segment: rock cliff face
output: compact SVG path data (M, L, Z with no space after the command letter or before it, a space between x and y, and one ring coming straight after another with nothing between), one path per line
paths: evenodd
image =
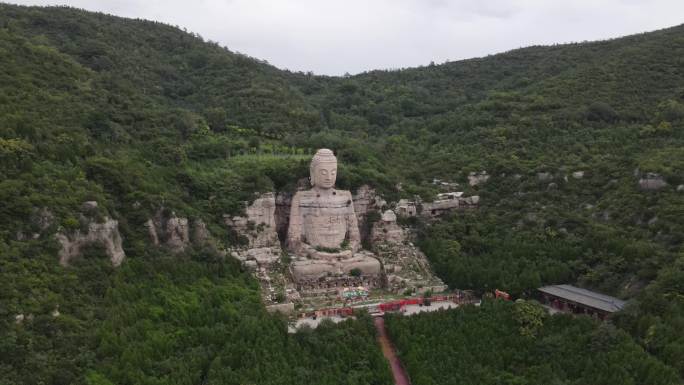
M272 247L279 243L278 236L276 231L277 227L275 218L276 204L275 193L264 193L250 205L245 208L245 216L234 216L232 217L224 216L224 223L240 235L245 237L248 243L248 248Z
M658 174L654 173L648 173L638 180L639 187L643 190L648 191L656 191L666 187L668 184L662 176Z
M154 217L149 219L145 224L147 228L150 239L155 246L167 246L172 252L177 253L184 251L190 244L190 229L188 219L183 217L177 217L175 213L166 214L163 210L159 210Z
M250 204L245 203L245 216L224 216L224 223L246 242L245 244L231 249L230 254L243 263L243 265L252 271L260 284L262 297L269 311L274 310L288 312L294 309L292 303L283 304L281 303L285 297L284 287L288 285L288 278L284 275L284 271L280 265L280 258L282 251L278 230L283 231L282 236L284 240L286 236L292 194L287 193L266 193L261 195Z
M366 240L371 232L372 229L369 227L368 218L369 213L374 212L379 212L387 204L386 201L379 196L376 191L367 185L362 185L356 192L352 198L362 242Z
M397 202L395 210L396 215L405 218L413 217L434 218L453 211L460 210L473 209L478 207L480 202L480 197L476 195L466 197L462 196L463 192L451 192L438 195L436 200L429 202L424 202L418 197L412 200L406 199L402 199Z
M113 265L117 266L121 264L125 258L125 254L122 248L122 239L118 229L118 221L105 217L103 223L89 222L87 233L83 233L79 230L70 233L64 232L57 233L56 237L62 247L59 254L61 264L67 266L70 260L80 255L83 247L93 244L99 244L103 246Z
M416 247L409 242L402 244L382 243L374 247L376 255L382 261L387 279L387 290L397 293L402 293L406 291L415 292L422 292L426 290L431 290L434 292L440 292L446 290L446 285L438 278L433 274L426 256Z
M549 172L538 172L537 175L537 179L540 181L544 182L549 181L553 179L553 175Z
M426 290L441 291L447 289L442 281L433 274L426 256L409 241L410 233L408 229L401 228L396 221L398 216L391 210L387 210L382 214L381 219L374 224L371 234L372 247L378 259L382 262L387 281L387 289L396 293L402 293L406 291L415 292L421 292Z
M278 192L274 193L266 193L260 196L253 204L246 208L246 216L225 217L224 222L237 233L247 238L249 248L260 247L264 246L269 247L273 245L273 235L270 231L257 233L252 230L252 223L256 226L263 223L275 229L276 236L282 244L287 238L287 232L289 225L289 218L293 194L289 192ZM369 235L371 230L367 225L368 212L379 212L387 203L369 186L363 184L352 198L361 234L362 240ZM299 181L297 191L307 189L307 181Z
M193 220L192 229L192 241L197 244L214 244L214 240L211 235L207 227L206 223L200 219Z
M397 223L397 215L391 210L387 210L382 215L380 220L374 223L371 233L371 243L374 245L384 243L400 244L406 241L406 235L404 230Z
M287 238L287 232L289 225L289 218L292 200L292 194L288 192L279 192L276 196L275 201L274 222L275 220L276 232L281 243L284 243Z
M48 229L54 225L55 221L54 215L47 207L34 208L29 219L34 231L28 232L17 231L15 236L18 241L23 241L29 239L36 239L45 234Z
M173 212L167 212L163 209L159 209L156 214L145 223L150 240L155 246L162 246L167 248L174 253L180 253L184 251L191 245L208 245L216 249L217 247L215 239L211 235L204 220L199 219L195 219L191 221L185 217L179 217Z
M277 232L278 224L276 221L276 197L274 193L264 193L250 205L246 206L245 211L245 216L224 217L224 222L241 237L245 239L247 243L244 247L234 250L233 255L244 262L248 267L255 268L269 265L275 262L279 259L281 251L280 241ZM284 204L279 210L285 211Z
M479 204L479 196L462 197L462 193L455 192L440 194L436 201L423 204L419 199L399 201L395 210L386 210L387 202L368 186L363 186L345 200L351 198L361 236L365 236L366 246L372 251L359 251L354 254L353 261L363 256L371 257L382 264L385 279L379 280L376 285L387 285L387 289L396 293L421 292L426 290L441 291L445 289L443 282L433 274L425 255L410 242L413 235L410 229L402 228L397 222L397 215L408 216L417 216L427 219L436 217L447 211L474 208ZM281 258L283 251L282 246L288 238L291 210L295 200L292 192L263 193L250 204L245 203L244 216L224 216L224 223L243 240L243 244L230 250L230 254L254 272L262 287L262 296L266 304L280 304L283 300L296 301L316 295L317 291L326 292L338 290L337 282L294 283L293 278L294 271L291 265L283 265ZM356 282L374 288L376 283ZM303 258L290 252L286 254L291 258ZM298 191L310 186L302 184Z
M470 186L475 186L480 185L488 181L490 177L490 176L486 171L482 171L480 172L470 172L468 176L468 182Z
M572 177L575 179L581 179L585 176L585 172L583 171L576 171L572 173Z

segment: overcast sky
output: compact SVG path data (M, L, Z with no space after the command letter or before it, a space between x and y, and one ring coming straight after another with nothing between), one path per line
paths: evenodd
M684 0L281 0L0 0L27 5L48 5L61 4L128 17L150 19L186 28L231 49L269 62L277 67L298 71L312 71L318 74L340 75L346 72L353 74L372 69L402 68L487 55L526 46L603 39L659 29L684 23Z

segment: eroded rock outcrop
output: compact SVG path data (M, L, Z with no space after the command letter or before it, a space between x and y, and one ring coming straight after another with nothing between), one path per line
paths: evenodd
M542 182L544 182L551 181L553 178L553 174L552 174L549 172L538 172L537 175L537 179Z
M185 250L190 244L190 228L188 218L183 217L179 217L173 212L168 212L162 209L158 211L154 217L149 219L145 225L147 228L150 239L154 245L168 247L169 250L175 253L179 253Z
M18 241L24 241L30 239L38 239L41 235L45 234L48 229L54 225L55 221L54 214L46 207L33 209L30 217L31 229L27 231L17 231L15 236Z
M292 197L291 193L264 193L257 197L251 204L245 202L244 216L224 216L224 223L244 242L231 248L230 255L239 260L247 268L253 272L261 287L262 299L269 311L275 310L288 312L294 309L292 302L282 303L291 300L290 295L286 295L285 287L293 287L280 264L282 251L278 230L284 239L287 235L288 218Z
M362 242L366 240L372 230L369 224L368 217L369 213L379 213L387 204L385 200L377 194L376 190L367 185L362 185L356 192L352 198Z
M253 271L261 286L262 298L267 306L278 306L295 302L316 303L327 296L336 296L344 288L362 286L369 288L385 287L396 293L421 292L426 290L441 291L446 288L442 281L434 275L425 255L410 242L414 235L410 228L403 228L397 222L397 215L434 220L444 212L478 207L479 196L464 197L462 192L445 192L437 196L435 202L423 203L419 197L398 202L394 210L387 210L388 203L366 184L353 193L335 188L336 160L330 150L319 150L312 161L310 169L311 178L305 184L299 183L296 192L265 193L246 206L244 216L224 216L225 222L243 242L231 250L232 255ZM489 174L478 174L482 182L488 178Z
M640 178L638 184L641 189L647 191L656 191L664 188L668 186L668 184L662 176L656 173L650 173L650 172Z
M213 239L205 222L200 219L195 219L192 224L192 238L191 238L194 243L199 245L204 244L214 244L214 239Z
M386 210L382 215L380 220L374 223L371 233L371 242L373 245L383 243L402 244L406 239L406 235L404 230L397 223L397 215L391 210Z
M274 219L276 228L276 232L282 244L287 238L287 231L289 224L289 216L293 194L288 192L278 192L275 197L275 204Z
M191 230L191 243L196 246L205 247L219 255L225 256L226 252L221 246L217 239L213 237L206 223L201 219L197 218L192 221Z
M426 256L419 249L409 242L398 243L390 242L382 242L374 245L374 251L378 259L382 262L386 278L387 290L395 293L414 292L421 292L427 290L431 290L434 292L440 292L446 290L446 286L440 279L436 277L432 271Z
M422 203L421 215L425 217L436 217L455 210L462 209L468 209L477 207L479 203L479 196L475 196L463 197L461 192L457 193L440 194L435 201Z
M89 245L96 244L102 245L110 259L112 265L117 266L121 264L125 258L125 254L122 247L122 239L118 229L118 221L105 217L103 222L99 223L92 221L87 224L87 231L76 230L72 232L61 231L56 234L56 237L61 246L59 254L61 264L66 266L74 258L80 256L83 248Z
M483 171L479 172L470 172L468 176L468 182L470 186L476 186L484 183L488 181L490 177L490 175L486 172L488 171Z
M155 246L160 246L168 248L172 253L180 253L185 251L192 245L196 245L200 246L205 245L212 247L215 251L219 251L215 240L212 236L205 222L199 218L191 220L185 217L178 217L175 212L159 209L156 214L145 223L150 240Z
M572 177L575 179L582 179L584 177L585 173L584 171L575 171L572 173Z
M224 223L247 240L247 248L251 248L270 247L279 244L276 228L275 215L276 204L275 199L275 194L269 192L262 195L258 198L250 205L246 206L244 216L224 216Z
M279 238L277 233L276 212L276 198L274 193L266 193L261 195L250 204L246 204L244 216L224 216L224 223L239 235L247 244L237 248L233 251L232 255L244 262L246 266L256 269L261 266L269 265L279 260L281 249Z
M412 292L421 292L425 290L431 290L437 292L447 289L442 281L433 274L426 256L410 242L411 234L410 229L405 229L398 225L396 213L388 209L383 214L380 220L374 224L372 232L372 247L378 259L382 262L387 284L387 289L395 293Z

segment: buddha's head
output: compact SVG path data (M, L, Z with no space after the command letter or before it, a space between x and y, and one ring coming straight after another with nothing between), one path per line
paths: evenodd
M311 185L323 189L331 189L335 184L337 169L337 160L333 152L328 149L319 149L314 156L310 165L310 179Z

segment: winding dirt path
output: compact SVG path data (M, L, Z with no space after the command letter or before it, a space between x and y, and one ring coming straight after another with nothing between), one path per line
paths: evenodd
M396 385L411 385L408 376L404 370L398 357L397 357L395 349L388 336L386 330L383 317L374 317L374 324L378 333L378 343L380 344L383 354L390 364L394 379Z

